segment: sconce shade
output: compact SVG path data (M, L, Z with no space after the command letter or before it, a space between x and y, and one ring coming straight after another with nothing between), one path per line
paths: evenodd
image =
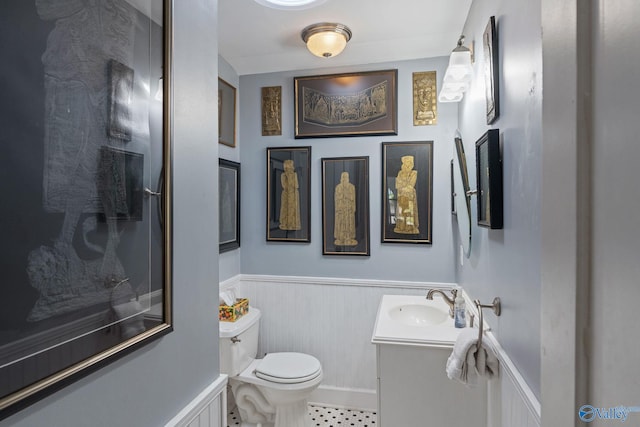
M458 102L462 100L464 92L468 90L473 76L473 71L470 51L467 47L463 46L464 36L460 36L457 46L452 52L450 56L450 60L443 79L443 86L438 98L439 102Z
M320 23L313 24L303 29L301 33L301 37L306 44L309 51L315 56L327 58L335 56L341 53L352 36L351 30L343 24L331 23Z

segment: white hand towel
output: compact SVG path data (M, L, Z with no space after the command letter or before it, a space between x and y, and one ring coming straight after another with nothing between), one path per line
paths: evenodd
M478 349L478 329L467 328L459 334L451 355L447 360L446 371L449 378L470 386L476 385L479 376L490 378L497 374L498 370L499 362L494 352L483 343L482 348Z

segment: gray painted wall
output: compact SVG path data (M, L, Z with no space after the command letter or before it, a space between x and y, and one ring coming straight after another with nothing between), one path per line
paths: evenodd
M440 84L448 58L436 58L395 63L385 63L355 67L240 76L240 127L242 175L242 242L241 261L242 273L303 276L340 277L396 280L452 282L454 277L451 231L449 162L452 152L451 146L457 123L457 104L438 104L438 124L434 126L412 126L412 72L436 70ZM381 70L398 68L398 135L315 139L294 139L294 96L293 77L358 71ZM381 141L421 141L434 140L433 245L380 244L381 178ZM370 192L371 257L322 256L321 157L369 156ZM311 205L311 244L301 244L266 242L266 147L312 146ZM261 137L261 89L265 86L282 86L282 119L283 135Z
M236 88L236 147L232 147L222 144L218 144L220 158L236 162L240 162L241 143L241 128L239 125L239 94L240 92L239 77L235 71L225 59L220 56L218 58L218 69L219 77L231 85ZM237 275L241 273L240 264L241 259L240 255L243 249L241 240L241 247L235 250L223 253L219 255L219 281L221 282ZM241 187L243 183L242 176L242 168L241 171Z
M464 259L464 266L456 262L456 280L474 298L478 298L484 303L490 303L496 295L502 299L503 314L497 318L488 311L487 319L501 343L536 395L540 397L540 348L541 286L540 211L542 124L542 94L541 87L542 69L541 14L539 1L521 0L506 2L495 0L475 0L471 8L463 32L466 36L466 44L475 42L475 73L471 88L460 105L460 129L465 146L472 189L476 187L475 166L475 142L490 128L500 129L503 164L504 194L504 230L491 230L477 226L476 197L472 196L472 238L470 259ZM486 123L484 68L482 36L491 15L496 17L499 48L500 68L499 74L501 117L489 127Z
M155 427L162 425L170 419L218 376L217 315L215 305L217 289L218 263L211 261L216 259L218 230L210 224L217 224L217 169L210 166L217 163L218 146L211 143L211 135L217 135L217 72L218 64L216 43L217 33L217 0L175 3L174 92L176 96L174 115L174 252L173 295L175 331L155 342L92 374L0 423L4 426L32 427L37 426L67 427L102 426L132 426Z

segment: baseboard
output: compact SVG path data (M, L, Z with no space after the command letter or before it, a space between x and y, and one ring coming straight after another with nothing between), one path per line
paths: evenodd
M207 387L194 399L186 406L171 420L164 427L186 427L192 425L193 421L198 421L202 414L207 414L203 419L207 420L207 426L199 422L196 425L203 427L226 427L226 386L228 381L227 375L221 374L214 382ZM207 413L214 412L219 414L219 419L212 419Z
M326 405L332 407L354 409L370 411L377 411L377 396L375 390L341 388L321 385L311 395L308 403L320 406Z

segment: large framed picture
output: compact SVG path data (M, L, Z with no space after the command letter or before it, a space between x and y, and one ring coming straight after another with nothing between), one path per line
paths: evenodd
M433 141L423 142L382 142L382 223L381 239L382 243L399 243L432 244L433 156Z
M369 157L343 157L341 158L321 158L322 168L322 197L323 255L351 255L370 256L369 185Z
M310 186L311 176L311 147L269 147L267 151L267 222L266 241L301 242L311 242L310 222L311 216Z
M295 104L295 138L332 137L379 135L397 135L397 70L378 71L299 77L294 78Z
M240 164L236 162L223 159L219 159L219 252L222 253L236 249L240 247Z
M218 109L219 139L219 143L232 147L236 147L236 88L221 78L218 78Z
M134 8L132 2L120 1L115 14L111 2L75 2L72 13L58 2L12 2L12 6L3 8L3 29L9 34L30 34L2 47L7 63L21 65L4 67L2 111L12 111L12 119L3 121L4 149L9 154L0 156L0 170L13 178L3 181L3 195L7 201L0 213L0 255L2 259L2 297L0 301L0 420L5 418L94 371L172 331L172 193L172 143L171 0L139 0ZM73 70L72 74L50 70Z
M483 34L484 65L485 69L484 73L485 79L486 103L486 118L487 124L492 124L497 120L500 114L499 89L499 73L498 40L496 30L495 16L491 16Z
M499 144L499 129L491 129L484 134L476 143L477 187L477 225L494 229L501 229L503 226L503 180L502 163Z

